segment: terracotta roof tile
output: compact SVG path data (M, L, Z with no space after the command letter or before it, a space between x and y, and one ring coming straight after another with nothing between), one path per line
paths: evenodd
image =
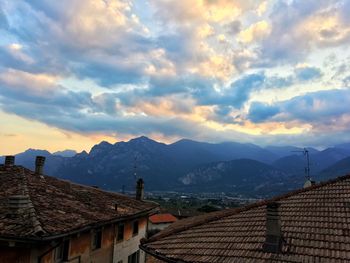
M150 222L154 224L165 223L172 223L176 221L178 219L171 214L167 213L168 214L155 214L149 217Z
M278 197L241 208L221 211L182 220L176 222L166 229L143 243L141 247L150 253L169 260L185 262L350 262L350 175L349 175L304 189L298 190ZM273 201L280 203L279 212L281 223L281 229L284 241L281 252L276 254L264 252L262 246L265 240L266 222L266 204Z
M26 238L58 235L96 224L102 224L152 210L157 207L154 203L142 202L120 194L104 191L91 187L79 185L52 177L46 176L40 176L29 170L20 166L5 167L4 165L0 165L0 236ZM9 207L9 200L15 196L19 196L29 202L17 216L11 216L11 211ZM115 204L117 204L117 212L115 209Z

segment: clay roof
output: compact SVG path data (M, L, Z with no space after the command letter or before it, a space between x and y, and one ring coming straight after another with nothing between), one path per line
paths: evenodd
M177 218L172 215L173 214L167 213L165 214L155 214L149 217L149 219L153 224L166 223L172 223L178 220L177 219Z
M236 209L231 209L177 221L160 233L143 242L141 248L147 252L169 262L307 262L350 262L350 175L349 175L299 190L271 199ZM264 252L262 248L265 240L266 222L266 205L270 202L276 202L280 204L279 211L281 222L281 229L284 241L282 251L276 254Z
M29 170L20 166L15 166L7 167L0 164L0 238L9 237L24 239L48 238L72 232L129 218L142 214L149 214L155 210L157 205L143 201L139 201L129 197L119 194L105 191L91 187L79 185L52 177L46 176L40 176ZM12 202L21 202L23 206L21 210L16 210L17 215L13 216L14 213L9 204ZM117 204L117 211L114 209Z

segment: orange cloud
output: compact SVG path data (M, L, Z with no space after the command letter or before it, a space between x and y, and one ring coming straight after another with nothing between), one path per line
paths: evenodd
M267 21L263 20L251 25L246 29L240 32L238 36L240 41L242 41L244 43L250 43L254 41L259 40L267 36L271 31L271 27Z
M7 87L19 90L30 93L31 92L37 95L41 95L48 94L58 88L57 87L56 84L58 80L57 76L46 74L36 74L18 70L10 68L0 74L0 82L4 83Z

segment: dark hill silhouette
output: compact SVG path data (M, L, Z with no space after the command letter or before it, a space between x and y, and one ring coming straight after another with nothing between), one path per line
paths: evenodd
M65 157L53 154L46 151L30 149L16 156L16 163L34 170L35 156L42 155L46 157L45 173L87 185L95 185L108 190L121 190L124 185L126 190L133 190L135 183L134 172L136 163L136 174L145 180L147 190L175 190L198 191L210 190L220 191L224 189L235 191L246 191L247 184L263 193L263 189L272 189L274 185L280 184L280 189L297 187L304 176L305 159L302 155L291 151L302 149L294 146L270 146L263 148L253 144L238 143L234 142L214 143L199 142L186 139L170 144L160 143L143 136L126 142L119 142L112 144L104 141L92 147L88 153L84 151L71 157ZM350 156L350 150L344 146L328 148L322 151L309 148L311 163L311 174L316 176L322 170L342 159ZM223 163L226 171L220 176L225 179L206 183L206 176L215 177L215 163ZM183 179L190 173L196 173L196 183L186 184ZM238 185L236 189L226 187L226 183ZM232 177L239 181L228 181ZM260 183L260 178L264 178L264 184ZM198 171L202 171L204 175L200 175ZM256 178L251 182L249 178ZM277 178L274 174L280 174ZM228 176L231 172L233 177ZM209 165L208 169L203 169Z

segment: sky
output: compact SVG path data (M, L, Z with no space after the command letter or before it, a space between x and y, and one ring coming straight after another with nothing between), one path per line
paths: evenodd
M114 142L144 135L159 141L170 143L182 138L212 142L234 141L255 143L259 145L290 145L323 147L350 141L350 15L350 0L277 0L273 1L241 0L147 0L142 1L118 0L1 0L0 8L0 154L10 154L23 151L28 148L46 149L52 151L67 149L86 150L103 140Z

